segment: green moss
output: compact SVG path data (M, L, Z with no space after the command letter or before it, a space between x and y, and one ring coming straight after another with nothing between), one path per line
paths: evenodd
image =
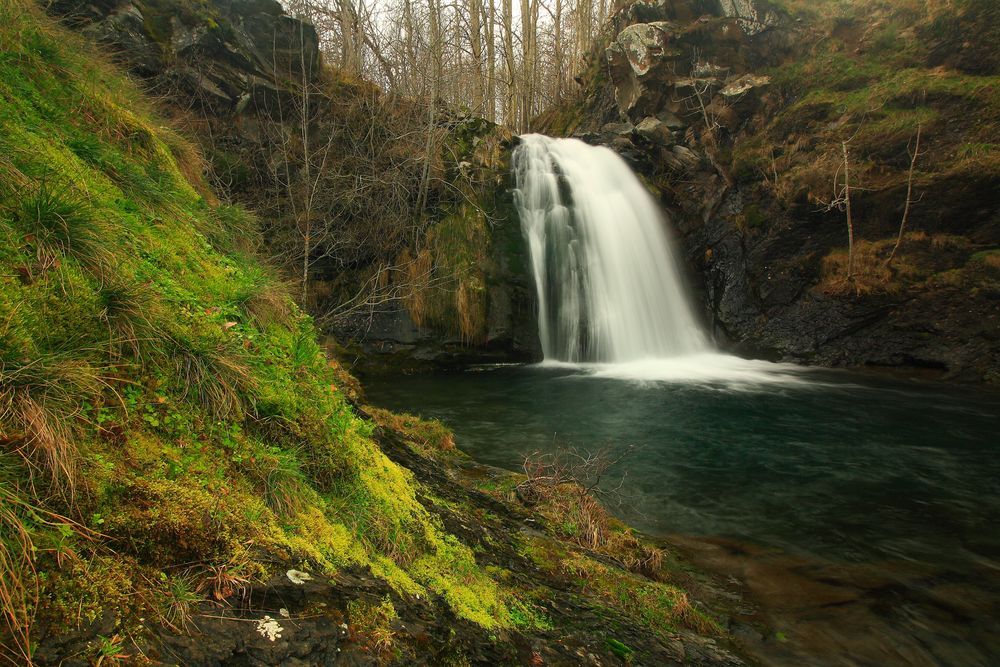
M183 608L191 586L218 600L271 575L276 563L292 563L331 574L346 566L367 566L402 595L438 596L459 616L489 628L511 627L512 594L419 504L412 475L383 455L373 438L374 426L358 417L351 406L343 372L331 366L316 341L316 328L296 307L269 270L253 257L257 225L253 216L238 208L214 205L199 171L177 160L198 161L196 150L162 125L140 93L77 38L61 30L23 0L0 0L2 15L14 18L0 26L0 297L0 400L6 406L40 405L43 411L4 425L3 439L38 438L40 426L52 426L48 449L16 470L16 488L34 490L36 501L86 520L101 535L91 540L67 538L91 573L62 577L53 564L30 555L19 567L36 566L42 596L40 621L57 633L99 615L104 604L137 618L147 612L126 601L157 598L168 608ZM450 299L464 299L468 321L456 323L471 339L481 335L484 285L480 269L487 222L474 208L457 207L436 226L435 245L453 277ZM403 429L427 447L447 448L451 436L440 424L406 422ZM482 150L472 138L483 128L470 128L464 140L469 150ZM29 479L31 468L47 472Z
M606 643L611 652L627 662L630 662L634 652L634 650L622 642L613 638L607 638Z

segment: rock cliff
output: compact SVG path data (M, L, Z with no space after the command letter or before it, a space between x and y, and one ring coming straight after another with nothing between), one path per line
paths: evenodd
M542 129L608 145L627 158L659 194L683 240L693 283L703 300L705 317L722 343L750 354L832 366L906 367L973 381L1000 379L1000 249L1000 149L995 141L1000 123L997 60L979 49L1000 26L1000 8L981 0L940 3L936 9L872 1L803 3L759 0L662 0L629 4L611 19L605 33L606 48L593 51L578 102L541 117ZM855 237L851 277L847 277L847 234L843 174L845 145L847 149ZM908 221L898 250L889 262L906 208Z

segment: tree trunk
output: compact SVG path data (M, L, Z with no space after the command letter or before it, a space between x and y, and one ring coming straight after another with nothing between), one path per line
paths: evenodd
M905 230L912 202L913 180L915 169L915 165L920 153L922 126L918 124L915 147L911 157L911 162L908 175L907 192L905 204L900 226L896 242L890 254L885 263L887 267L890 266L895 255L901 244Z
M848 229L848 261L847 276L848 280L853 279L854 241L854 232L849 174L849 155L847 142L842 142L844 165L845 182L844 193L847 225Z

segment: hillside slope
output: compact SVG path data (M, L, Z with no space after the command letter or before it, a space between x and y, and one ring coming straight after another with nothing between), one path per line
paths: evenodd
M531 358L537 347L532 290L526 274L519 270L519 228L506 187L505 147L511 135L487 121L438 105L430 126L424 101L384 93L371 83L326 65L319 54L319 37L310 23L287 15L275 0L213 0L206 2L138 0L110 0L100 3L60 0L45 7L63 23L100 44L156 98L177 126L185 128L204 150L208 179L224 201L241 203L259 213L268 253L287 276L297 281L296 298L339 343L350 348L343 356L367 366L444 367L471 360L487 361Z
M505 502L458 481L448 465L451 436L438 424L359 409L356 384L317 347L317 331L254 252L259 241L254 217L239 207L218 204L204 182L198 150L164 124L142 94L80 38L60 28L25 0L0 2L0 279L0 662L13 665L158 664L190 665L447 664L742 664L715 643L726 635L716 621L693 607L659 552L610 519L573 484L532 495L534 511L509 501L518 482L478 471L479 482Z

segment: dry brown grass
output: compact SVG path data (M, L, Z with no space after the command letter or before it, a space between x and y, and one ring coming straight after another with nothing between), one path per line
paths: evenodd
M459 284L455 297L455 303L458 319L460 336L463 343L472 344L483 342L486 316L484 300L478 285L464 280Z
M365 409L378 426L400 433L408 443L420 452L432 457L442 453L455 452L455 445L452 432L441 421L434 419L427 420L414 415L403 413L396 413L380 408L369 406Z
M294 312L293 305L288 285L274 279L260 286L247 298L243 304L244 309L254 322L261 328L274 324L279 325L286 325L290 323Z
M614 559L627 569L653 576L661 569L663 558L661 550L642 541L626 526L611 516L594 494L600 494L613 500L621 500L618 495L624 476L617 488L602 490L601 481L610 477L615 466L631 452L631 448L616 452L605 450L590 452L568 448L545 454L535 454L526 458L524 465L526 477L516 488L517 496L527 504L533 505L558 535L578 545Z
M824 294L836 296L884 294L897 295L934 273L924 266L927 260L921 257L921 253L959 249L968 246L967 238L949 235L929 235L921 231L906 233L891 266L886 264L895 241L891 238L874 241L856 241L854 255L854 273L851 279L847 278L848 255L845 249L836 249L822 260L821 279L816 289Z
M663 554L660 549L645 543L634 535L628 527L612 517L602 505L580 485L568 483L546 489L536 507L560 536L580 546L612 558L629 570L653 576L660 570L663 562Z
M400 259L400 265L406 267L407 290L405 300L406 307L415 324L419 327L424 326L429 320L427 292L429 288L430 277L433 272L433 256L429 248L424 248L413 258L409 250L405 250Z
M207 182L205 176L208 170L207 162L197 146L183 137L177 131L162 127L158 129L158 136L168 148L181 174L187 181L205 200L210 206L217 206L219 202L214 192Z
M19 498L0 486L0 610L6 629L5 634L10 642L0 642L0 658L12 665L20 664L31 665L32 625L39 595L39 589L34 562L34 544L29 531L17 511L21 507Z
M74 497L78 472L78 452L75 440L77 425L81 417L81 403L98 392L103 379L97 370L83 362L50 355L23 362L0 358L0 442L6 443L8 449L22 458L28 467L32 486L44 479L51 488L70 500Z

